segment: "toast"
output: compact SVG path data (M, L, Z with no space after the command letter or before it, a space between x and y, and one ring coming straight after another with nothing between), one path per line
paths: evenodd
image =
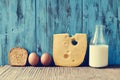
M8 61L11 66L25 66L27 62L28 54L27 50L23 49L25 48L20 48L18 47L16 48L12 48L9 53L8 56Z

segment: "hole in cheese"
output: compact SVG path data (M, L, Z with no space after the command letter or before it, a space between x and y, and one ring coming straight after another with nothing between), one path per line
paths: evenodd
M69 46L68 42L65 41L64 44L67 48L68 44Z
M53 58L56 66L77 66L81 65L81 64L83 61L85 56L87 43L87 39L86 34L80 34L70 35L67 33L68 34L64 33L66 34L54 34L53 41Z
M73 62L75 62L74 58L72 61Z
M69 53L71 51L68 50L65 52Z
M68 58L70 56L68 54L64 54L64 58Z
M74 39L73 38L72 43L73 45L77 45L78 42Z

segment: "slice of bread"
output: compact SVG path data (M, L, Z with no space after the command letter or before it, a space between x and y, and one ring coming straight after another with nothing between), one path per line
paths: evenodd
M23 49L25 48L21 48L17 47L19 48L12 48L9 53L8 56L8 61L11 66L25 66L27 62L28 54L27 50Z

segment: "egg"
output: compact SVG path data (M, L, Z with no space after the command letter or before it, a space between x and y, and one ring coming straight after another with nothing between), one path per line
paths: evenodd
M35 66L38 64L39 60L39 56L34 52L33 52L29 55L28 60L28 61L30 65Z
M47 53L43 53L40 60L42 64L42 65L46 66L50 65L52 61L52 57Z

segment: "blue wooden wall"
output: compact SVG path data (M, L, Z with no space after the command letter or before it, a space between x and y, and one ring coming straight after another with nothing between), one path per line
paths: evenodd
M52 50L53 34L58 33L70 33L68 34L73 35L76 33L86 33L88 36L88 46L89 44L90 38L91 38L93 34L95 29L95 25L97 24L99 20L106 26L105 34L108 39L109 45L109 64L112 65L120 64L120 0L0 0L0 64L1 62L1 58L6 65L8 62L7 56L10 49L14 47L22 47L26 48L29 52L35 51L36 53L40 55L45 52L49 52L52 56ZM88 63L89 47L87 50L87 54L84 63L86 66Z

